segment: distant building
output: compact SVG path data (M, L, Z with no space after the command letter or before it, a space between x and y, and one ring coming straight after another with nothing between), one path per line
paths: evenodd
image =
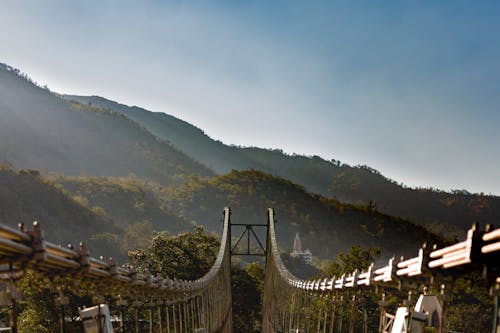
M312 262L312 254L308 248L304 251L302 250L302 246L300 238L298 232L297 232L294 239L293 245L293 249L290 255L292 258L296 258L300 259L303 263L310 265Z

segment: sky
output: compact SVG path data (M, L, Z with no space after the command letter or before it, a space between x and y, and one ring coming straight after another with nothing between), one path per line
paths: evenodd
M123 103L170 114L194 124L213 138L228 144L282 149L286 152L320 156L353 165L369 165L389 178L413 187L432 187L446 190L461 189L500 196L500 1L425 0L413 1L278 1L172 1L88 0L82 1L44 0L3 0L0 5L0 60L26 73L35 81L59 93L102 96Z

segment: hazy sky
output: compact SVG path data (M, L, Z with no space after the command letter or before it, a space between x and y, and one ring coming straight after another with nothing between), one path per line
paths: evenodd
M0 4L0 60L24 71L40 84L47 84L51 90L62 93L99 95L127 104L172 114L199 127L212 137L231 144L278 148L290 153L315 154L354 165L365 164L375 168L388 177L411 186L431 186L447 190L464 188L474 192L500 193L500 1L421 0L415 1L132 1L4 0Z

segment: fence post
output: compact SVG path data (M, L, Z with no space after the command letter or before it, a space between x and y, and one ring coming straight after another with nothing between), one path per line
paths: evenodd
M384 292L382 292L381 299L379 302L380 315L379 328L379 333L383 333L384 329L385 315L386 313L385 308L388 304L386 300L385 301L385 296L386 296Z
M334 295L332 298L332 306L331 317L330 322L329 333L333 333L334 332L335 318L336 312L335 314L336 306L336 300Z
M499 301L500 283L496 283L492 291L493 291L494 301L494 307L493 324L492 333L500 333L500 316Z
M134 304L135 308L135 333L140 333L139 320L139 307L141 303L137 300L136 300Z
M354 333L354 321L355 313L356 299L356 295L353 295L352 298L352 302L349 317L350 315L349 322L349 333Z
M17 291L16 287L12 281L11 281L9 285L9 289L8 291L10 294L12 303L11 308L10 325L12 333L16 333L18 332L17 323L18 312L17 303Z

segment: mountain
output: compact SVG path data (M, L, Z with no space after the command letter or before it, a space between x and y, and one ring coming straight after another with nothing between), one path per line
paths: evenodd
M235 170L256 169L304 185L309 191L342 201L358 205L375 204L379 211L412 220L433 230L451 236L459 234L476 220L483 224L497 222L500 218L500 197L480 194L472 194L462 190L449 193L432 189L413 189L397 183L385 177L375 170L366 166L350 166L335 160L327 161L317 156L286 155L280 150L271 150L252 147L243 147L229 146L210 138L200 129L168 114L151 112L138 107L131 107L96 96L77 96L65 95L66 99L115 111L135 121L159 138L168 141L191 157L208 166L220 175Z
M87 241L97 234L109 232L114 233L120 232L120 228L113 224L112 220L105 216L98 214L89 207L85 207L65 194L63 190L40 176L38 171L32 170L14 170L0 163L0 223L16 228L19 223L24 223L27 228L32 229L32 221L38 221L41 225L47 240L65 245L70 242L76 246L80 241Z
M234 223L250 223L265 224L267 207L273 207L277 215L277 237L285 252L289 252L296 232L300 233L304 247L309 249L319 258L333 258L338 252L345 251L351 244L362 244L366 247L371 246L383 248L385 257L393 254L404 255L414 255L417 247L425 241L432 242L441 242L440 238L420 226L403 219L392 217L365 206L357 206L340 202L307 192L304 187L284 179L257 171L234 171L225 175L208 179L194 176L181 186L163 186L154 182L131 178L51 177L49 178L72 197L84 202L86 206L98 207L120 227L127 228L145 221L151 222L154 230L173 232L190 229L192 225L204 225L209 231L220 232L223 206L231 206L232 213L231 218ZM234 226L232 240L236 241L244 228ZM256 227L255 232L264 240L266 228ZM253 249L257 248L256 242L251 239Z
M386 213L398 208L397 215L409 217L421 223L450 223L463 228L462 220L475 218L494 219L498 216L498 197L408 189L394 183L368 167L352 167L336 161L327 161L315 156L286 155L282 151L228 146L211 139L199 129L172 116L123 105L97 97L61 96L39 86L17 70L0 64L0 163L4 162L0 176L1 222L12 225L37 219L48 228L47 235L50 240L58 242L88 240L97 252L122 258L126 250L144 245L154 231L176 232L200 224L219 233L222 207L232 207L232 220L237 223L266 223L266 208L273 207L278 215L278 239L285 251L290 247L295 233L300 232L305 247L321 258L331 258L353 244L382 247L385 255L414 254L417 246L425 241L441 242L438 236L404 218L390 216ZM342 203L345 198L352 203Z
M310 249L314 255L323 258L331 258L341 251L345 251L351 244L361 244L366 247L371 246L383 248L385 255L400 254L414 255L417 248L425 241L432 243L441 241L440 239L422 227L406 220L381 213L371 208L342 203L336 200L309 193L304 187L284 179L257 171L234 171L225 175L209 179L193 177L186 183L178 187L169 187L159 190L158 195L166 206L173 212L183 216L187 219L206 225L210 230L220 230L221 208L227 205L232 209L231 219L235 223L266 223L266 209L273 206L277 215L277 231L278 241L284 246L284 250L290 250L296 232L300 233L303 246Z
M152 179L164 184L179 184L192 174L207 176L214 175L211 170L190 158L167 142L156 137L131 120L115 112L96 108L74 102L70 102L47 90L39 87L18 71L6 65L0 65L0 162L5 162L16 168L26 168L69 175L117 176L133 174L138 177Z
M368 202L372 199L376 204L378 209L396 216L404 216L427 226L436 232L447 233L460 233L471 226L474 221L480 222L483 226L488 223L494 224L500 217L500 197L496 196L480 194L472 194L464 190L457 190L450 192L422 188L418 189L407 188L388 180L379 173L367 167L359 168L346 168L332 179L328 192L330 196L338 198L344 201L357 203Z
M131 107L97 96L86 96L64 95L62 97L71 101L77 101L83 104L90 105L120 113L133 120L145 128L157 137L172 143L179 149L192 158L209 167L219 174L223 174L229 172L233 169L257 169L262 170L264 166L248 157L236 147L228 146L207 136L202 130L182 120L167 114L151 112L138 107Z
M167 231L174 233L191 229L192 225L177 215L168 210L165 206L161 204L154 192L145 190L145 186L141 180L132 178L98 177L94 177L82 176L78 177L58 176L50 176L49 180L60 186L74 198L78 198L89 206L101 208L103 213L111 219L117 225L124 229L132 225L145 222L150 223L153 230L160 231Z

